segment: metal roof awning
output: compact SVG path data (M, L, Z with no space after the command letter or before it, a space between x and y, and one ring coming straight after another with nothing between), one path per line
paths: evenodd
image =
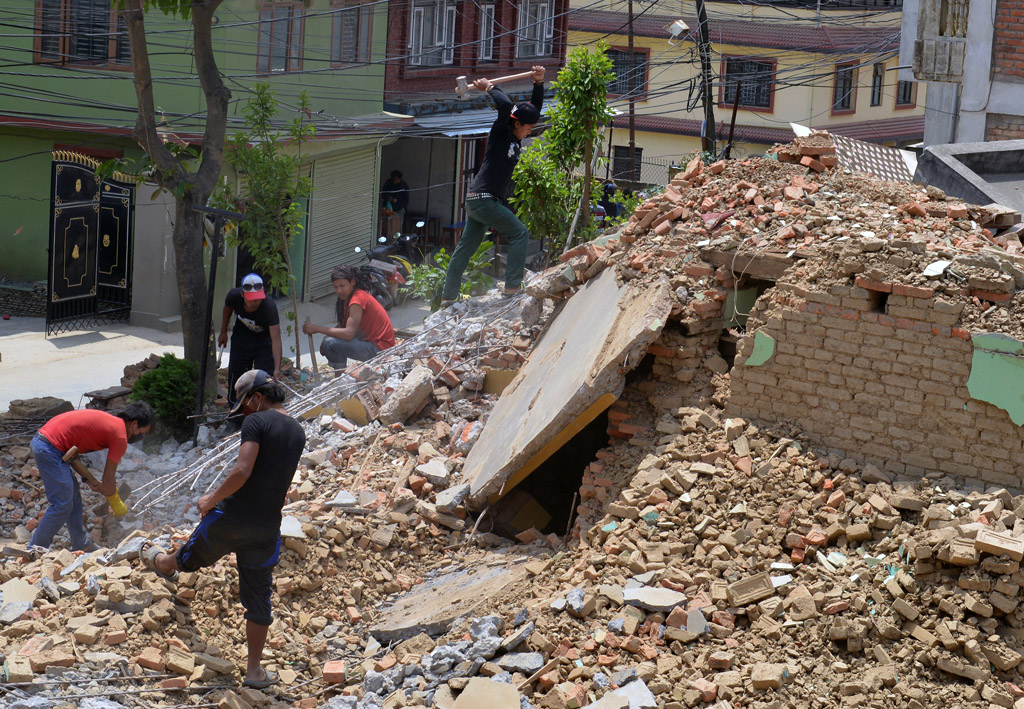
M482 136L488 133L497 115L495 109L482 109L455 113L437 114L425 116L415 116L411 130L424 136L437 135L442 135L447 137ZM542 117L546 112L546 107L542 111Z

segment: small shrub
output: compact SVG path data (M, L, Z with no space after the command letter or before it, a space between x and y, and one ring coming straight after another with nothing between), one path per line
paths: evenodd
M177 358L173 353L167 353L162 356L158 367L142 375L136 384L131 396L133 400L145 401L151 405L159 421L165 426L179 439L187 437L192 432L192 422L188 417L194 413L198 391L199 365L193 362Z
M433 257L433 263L426 263L413 267L408 280L409 288L414 296L421 298L429 305L432 311L439 309L446 273L451 256L442 248ZM493 246L493 242L483 241L468 262L460 288L460 294L472 295L486 292L494 283L494 278L486 272L491 262L488 253Z

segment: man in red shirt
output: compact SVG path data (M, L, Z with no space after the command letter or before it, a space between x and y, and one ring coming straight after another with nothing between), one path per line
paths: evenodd
M307 323L302 326L305 334L325 334L319 349L336 372L346 369L348 358L363 361L371 358L380 352L395 345L394 332L389 316L384 309L368 291L370 287L363 274L350 266L338 266L332 272L332 284L337 295L336 310L338 321L338 327L319 326Z
M83 507L78 478L69 463L62 460L62 456L73 446L77 446L79 454L106 449L107 457L101 481L94 490L111 499L117 494L116 470L129 442L136 442L150 431L155 421L154 413L149 405L143 402L135 402L116 415L94 409L84 409L67 412L50 419L36 434L31 444L37 467L43 481L49 506L30 540L32 545L49 548L57 531L67 524L72 550L89 550L95 546L90 539L83 523Z

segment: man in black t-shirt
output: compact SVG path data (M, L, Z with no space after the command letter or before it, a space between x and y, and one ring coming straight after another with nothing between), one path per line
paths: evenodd
M228 402L230 409L235 406L234 390L235 382L245 372L255 368L270 372L275 379L279 377L282 350L278 309L272 299L266 298L264 283L259 275L251 273L242 279L240 288L231 289L226 296L222 319L222 326L218 339L218 345L223 348L228 342L228 326L233 314L236 320L232 331L228 373Z
M306 442L303 427L284 410L285 389L263 370L251 370L240 376L236 384L237 408L246 414L241 431L241 444L235 465L214 492L198 498L197 507L203 518L186 543L173 556L152 545L145 546L140 555L145 565L168 580L176 580L178 570L192 572L212 565L231 552L235 552L239 577L239 595L245 611L248 657L244 686L262 689L278 682L278 675L261 667L260 660L272 619L271 608L272 570L279 561L281 509Z

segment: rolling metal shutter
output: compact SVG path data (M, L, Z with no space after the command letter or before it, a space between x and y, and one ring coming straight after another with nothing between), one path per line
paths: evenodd
M372 145L347 151L340 155L315 160L313 172L313 190L310 199L308 254L308 269L306 275L306 299L315 299L332 292L330 273L336 265L361 263L365 256L354 252L357 246L365 251L372 247L375 227L377 190L375 170L375 150Z

